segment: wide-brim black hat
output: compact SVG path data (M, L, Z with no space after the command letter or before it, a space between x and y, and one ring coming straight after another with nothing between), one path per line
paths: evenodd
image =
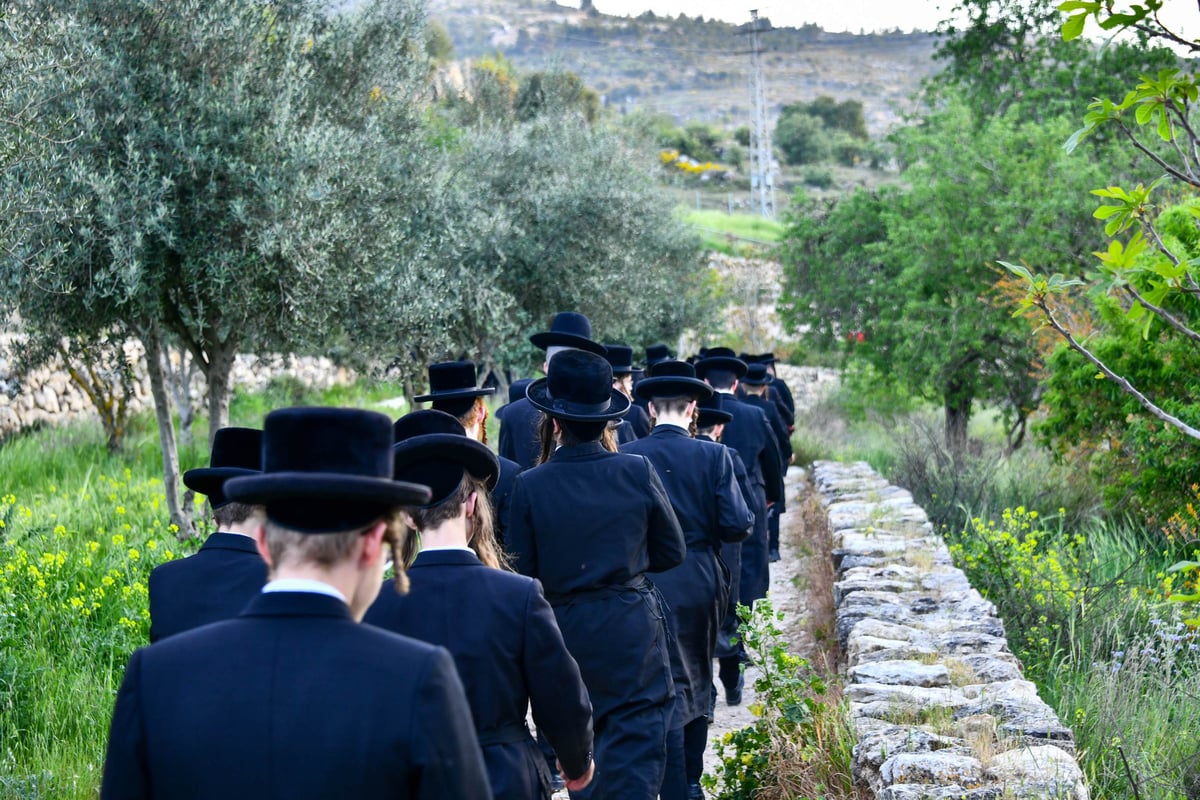
M703 356L695 363L696 375L702 378L711 371L723 371L733 373L738 379L742 378L747 373L747 364L736 356L733 350L729 348L719 347L702 350Z
M723 409L723 399L721 393L714 393L710 398L700 400L698 404L697 427L701 429L711 428L716 425L729 423L733 418L733 414Z
M652 376L637 383L634 387L634 394L640 399L648 400L655 396L663 397L690 396L697 399L709 398L713 393L713 389L705 382L696 378L694 368L685 362L670 360L658 363Z
M429 393L413 397L414 402L422 402L472 398L490 395L495 392L495 387L478 387L475 363L468 361L457 361L431 364L428 370L430 389Z
M590 320L584 315L576 312L559 312L553 319L550 330L530 335L530 342L543 350L556 346L574 348L604 356L606 352L604 345L592 340L592 336Z
M633 348L629 346L618 344L608 344L604 346L606 350L605 356L612 368L613 374L621 374L632 373L633 369Z
M612 388L612 369L606 359L592 353L578 350L568 350L554 356L548 366L548 377L531 382L527 390L527 399L538 409L555 418L582 422L618 419L628 412L631 402L621 391Z
M645 352L646 356L645 361L648 368L662 362L671 360L673 358L665 344L655 344L646 347Z
M183 482L187 487L200 494L206 495L212 508L217 509L232 502L224 493L223 488L226 481L233 478L259 474L261 470L262 456L262 431L258 429L227 427L218 430L214 436L209 467L189 470L183 474Z
M225 493L234 501L265 505L268 519L284 527L304 533L330 533L356 529L379 519L398 507L426 504L431 494L428 486L393 480L392 421L382 414L365 410L334 408L293 408L274 411L266 416L263 433L263 474L230 479L225 485Z
M766 364L760 362L756 362L748 365L747 371L745 376L741 378L741 382L746 385L753 386L759 386L768 385L774 381L774 379L767 370Z
M435 410L425 410L411 413L397 420L393 428L396 442L393 448L394 479L418 481L431 487L431 499L427 505L434 505L450 496L462 481L464 471L484 481L489 490L494 488L499 476L500 466L497 456L484 444L467 436L462 424L451 415Z

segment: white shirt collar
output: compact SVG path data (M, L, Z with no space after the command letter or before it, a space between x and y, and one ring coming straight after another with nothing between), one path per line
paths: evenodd
M716 392L726 395L731 395L731 396L736 394L733 389L717 389Z
M262 589L262 593L275 592L305 592L322 594L330 596L340 600L344 603L348 602L343 594L335 587L324 582L313 579L295 578L285 578L270 581Z
M432 552L437 551L458 550L470 552L474 552L467 546L461 546L450 545L446 546L422 546L419 552Z
M657 421L653 424L656 428L661 427L669 427L676 428L683 431L688 432L688 428L682 425L676 423L663 421Z

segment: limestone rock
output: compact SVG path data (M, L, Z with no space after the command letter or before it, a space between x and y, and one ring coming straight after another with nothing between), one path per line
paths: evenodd
M926 664L910 660L893 660L867 663L851 668L848 673L852 681L923 687L950 687L950 678L948 668L943 664Z
M979 760L971 756L935 753L901 753L889 758L880 768L880 777L885 785L914 783L971 788L979 787L983 781L983 769Z

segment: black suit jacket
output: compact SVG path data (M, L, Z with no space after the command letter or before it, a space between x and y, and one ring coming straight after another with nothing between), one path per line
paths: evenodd
M777 377L770 385L772 397L781 407L781 415L790 428L794 426L795 406L794 398L788 385L781 378Z
M661 425L646 437L623 447L622 451L644 456L651 461L662 480L681 525L688 550L684 564L652 577L670 610L677 647L672 651L672 671L678 699L675 728L707 714L712 681L712 662L719 627L726 611L731 587L728 567L720 557L722 542L737 543L746 538L755 520L735 479L731 450L717 443L692 439L686 431L674 425Z
M725 394L723 400L723 410L733 415L733 419L725 425L722 437L722 443L737 450L745 465L751 487L761 486L767 501L774 502L783 498L783 473L781 469L781 460L776 439L762 410L747 404L731 394Z
M780 414L778 406L769 398L752 395L748 395L740 401L762 410L775 437L778 451L780 456L782 467L785 473L793 452L788 427Z
M526 398L521 398L499 409L495 414L501 423L499 441L499 455L516 462L524 471L535 466L540 453L538 430L541 414Z
M199 551L189 557L164 563L152 570L148 582L151 642L214 622L233 618L242 612L250 601L257 597L267 578L267 566L257 551L255 541L249 537L232 533L218 532L210 535Z
M496 485L491 491L490 495L495 512L495 532L498 542L503 546L504 532L507 524L509 500L516 476L523 469L516 462L502 456L499 458L500 470Z
M336 598L304 591L260 594L241 617L188 631L133 653L114 710L101 793L102 800L250 798L257 800L326 800L330 798L492 798L463 690L450 655L443 649L354 622L346 605Z
M538 766L541 756L525 727L526 707L530 705L538 729L552 745L567 775L575 778L585 772L592 747L592 708L576 662L567 650L552 611L535 579L484 566L472 552L460 550L422 551L408 571L412 589L407 595L399 595L386 584L364 619L366 623L447 648L455 659L481 743L505 739L482 747L495 798L525 800L539 796Z

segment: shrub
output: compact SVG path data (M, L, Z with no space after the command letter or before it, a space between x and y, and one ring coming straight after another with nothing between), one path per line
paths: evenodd
M857 798L849 767L852 746L847 709L844 704L828 701L826 682L813 671L808 661L788 651L778 624L785 616L764 599L756 602L753 609L739 605L740 631L751 666L762 672L753 682L758 701L749 707L756 718L754 724L726 734L715 746L719 764L716 774L706 774L701 781L714 800L782 800L796 797Z
M832 187L834 183L834 179L832 171L827 168L810 166L804 170L803 175L804 180L807 185L822 189L828 189Z

